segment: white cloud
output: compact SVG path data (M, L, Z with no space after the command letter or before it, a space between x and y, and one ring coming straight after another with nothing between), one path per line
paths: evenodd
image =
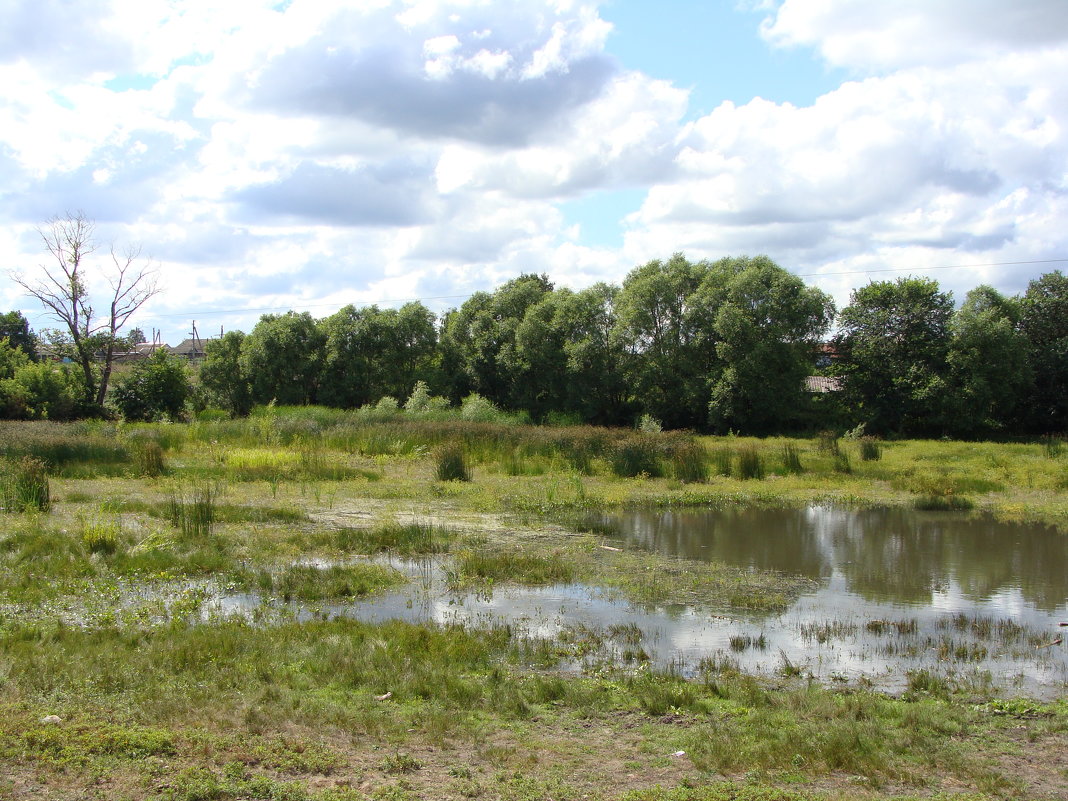
M561 284L578 288L597 280L620 281L632 265L682 250L695 258L766 252L839 296L866 278L856 270L1049 258L1068 253L1068 85L1068 6L1061 2L980 0L883 4L851 0L770 3L763 33L772 45L810 48L857 77L804 108L757 99L686 122L688 91L618 65L596 3L576 0L375 0L295 0L287 5L267 0L90 0L80 4L16 2L0 42L0 261L4 266L39 262L31 224L70 208L83 208L117 241L142 241L162 263L167 292L153 307L157 314L259 306L461 294L524 271L547 272ZM626 219L623 249L589 247L556 206L560 201L620 189L648 190L644 204ZM991 279L1012 292L1023 288L1028 273L986 269L934 273L954 289ZM253 315L227 318L227 326L255 323ZM0 300L16 297L0 278Z
M864 0L784 0L764 22L763 33L776 46L813 46L833 65L864 70L887 70L917 66L943 66L1048 46L1061 46L1068 41L1068 5L1061 0L943 0L899 0L893 3Z

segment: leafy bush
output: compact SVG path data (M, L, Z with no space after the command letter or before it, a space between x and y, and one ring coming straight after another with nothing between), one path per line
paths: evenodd
M129 375L117 382L114 394L115 403L125 419L136 421L150 421L162 419L176 420L183 416L185 405L190 393L190 382L184 364L177 358L160 349L143 361L136 364Z

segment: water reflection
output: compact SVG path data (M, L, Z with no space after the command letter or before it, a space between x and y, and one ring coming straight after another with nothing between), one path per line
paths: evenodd
M783 571L825 580L837 575L844 578L846 591L871 601L921 606L951 591L973 601L990 601L1010 591L1019 591L1026 603L1048 613L1064 608L1068 592L1068 537L1043 526L1012 524L954 514L892 509L858 510L813 507L802 510L732 509L728 510L630 511L606 518L619 527L624 542L679 557L722 561L739 566Z
M909 671L924 669L955 676L989 677L1001 688L1043 697L1060 697L1068 683L1068 647L1055 641L1061 621L1068 622L1068 538L1040 527L1006 525L954 515L886 510L852 511L821 507L802 510L763 510L632 512L611 516L625 543L687 558L718 560L744 567L799 573L819 580L819 587L779 615L719 614L693 607L637 606L607 596L596 588L576 584L534 588L498 587L492 593L450 592L446 581L447 557L421 561L387 560L412 579L406 587L356 603L303 606L252 596L221 593L203 607L204 614L277 615L300 620L318 616L484 626L507 625L526 635L554 638L571 629L609 631L622 625L640 630L640 647L656 665L694 674L711 661L756 673L772 674L787 663L825 682L864 680L894 692L905 688Z

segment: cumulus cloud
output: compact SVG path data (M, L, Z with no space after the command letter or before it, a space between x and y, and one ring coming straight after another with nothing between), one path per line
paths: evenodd
M806 0L784 0L762 26L764 36L776 46L814 46L832 65L865 70L886 70L918 66L940 66L985 59L1015 52L1065 44L1068 40L1068 6L1060 0L1014 0L1010 4L1000 0L902 0L892 3L874 3L863 0L827 0L817 3Z
M760 32L769 47L807 48L854 78L803 107L755 98L688 120L688 91L617 62L595 0L367 0L243 0L191 4L181 0L90 0L78 3L8 2L0 49L0 258L6 265L34 261L33 223L77 207L100 220L110 240L142 242L161 263L168 292L152 306L158 315L292 305L327 314L331 303L461 295L527 271L548 272L561 286L620 280L633 265L681 250L696 258L764 252L844 299L866 270L1047 258L1068 252L1068 85L1068 6L1058 0L958 0L880 4L853 0L771 1ZM646 193L640 209L625 218L622 250L590 247L558 208L561 202L624 189ZM937 275L964 290L985 279L1013 291L1027 282L1015 272L987 268ZM227 317L227 326L255 323L252 314ZM0 278L0 299L16 297Z

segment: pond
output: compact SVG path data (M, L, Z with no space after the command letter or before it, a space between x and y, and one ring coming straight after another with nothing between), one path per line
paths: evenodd
M916 671L1039 697L1059 697L1068 685L1068 648L1059 640L1068 619L1068 537L1048 528L1004 523L951 513L896 510L847 510L821 506L797 510L734 509L730 510L630 511L605 516L602 521L618 532L616 545L654 550L676 557L721 561L740 567L800 574L818 580L817 588L777 615L757 615L705 610L682 606L638 606L609 598L596 588L576 584L534 588L497 588L491 593L450 593L445 586L442 561L391 561L413 578L408 587L365 602L297 609L298 616L344 615L372 621L395 618L483 626L508 624L534 636L596 639L587 661L639 657L690 675L708 669L738 668L752 673L810 675L824 682L856 682L900 692ZM213 612L229 615L261 604L256 595L229 595L214 600Z

